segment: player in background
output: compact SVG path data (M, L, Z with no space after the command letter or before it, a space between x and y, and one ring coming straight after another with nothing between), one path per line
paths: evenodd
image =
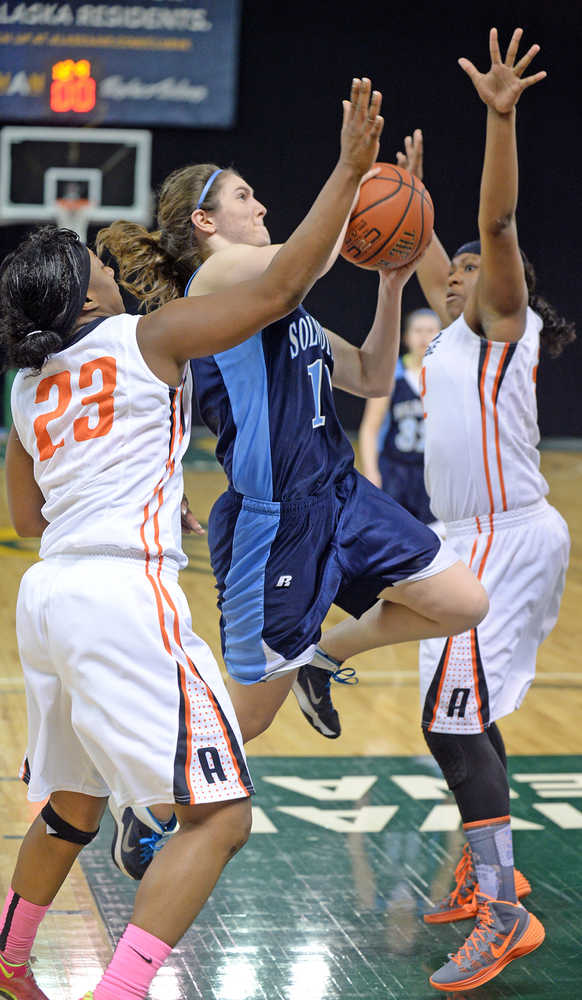
M185 561L180 537L181 460L189 439L191 396L190 357L229 349L298 305L330 254L361 179L376 158L382 124L379 93L370 96L370 82L355 80L344 113L339 161L307 217L264 272L215 296L174 301L145 317L127 316L113 273L68 230L47 227L31 235L1 263L0 345L7 364L20 368L12 390L13 425L6 454L10 514L19 535L41 537L41 560L23 576L17 604L17 634L26 687L29 727L27 755L23 771L31 801L48 801L24 838L0 918L0 992L18 1000L43 998L28 962L37 929L82 847L95 837L109 794L121 810L128 802L173 804L181 829L154 860L138 890L131 919L101 980L87 996L99 1000L144 999L154 977L207 899L225 863L245 842L250 831L252 787L236 718L212 653L192 631L188 606L176 578Z
M242 351L218 352L193 362L198 403L204 421L218 439L216 454L228 476L230 487L213 505L208 531L211 560L218 586L223 648L231 695L245 742L267 729L293 685L304 712L329 738L339 735L337 713L325 714L330 678L344 658L366 649L430 635L453 634L482 619L487 607L486 594L474 576L433 533L353 469L353 451L335 413L332 385L365 397L386 394L399 353L401 290L415 266L380 273L376 313L370 332L360 349L323 327L301 305L281 322L261 328ZM265 210L243 178L234 171L209 164L188 166L169 175L160 192L157 232L120 222L101 232L97 246L114 254L125 286L148 307L184 292L191 297L227 289L235 281L261 273L276 252L264 223ZM322 621L334 601L352 617L320 638ZM306 684L301 686L299 670L312 663ZM343 233L326 266L332 266L341 246Z
M407 315L404 322L403 342L407 352L397 361L391 395L367 399L359 431L360 462L363 474L373 483L386 492L423 523L431 524L435 521L424 482L424 407L420 392L420 378L425 349L440 330L439 316L431 309L417 309Z
M491 69L483 75L466 59L458 60L487 108L486 140L478 218L480 240L462 245L450 260L436 236L418 269L419 281L430 305L439 315L445 328L427 350L424 367L424 399L426 415L425 469L432 510L444 521L448 540L486 586L491 608L480 626L450 640L431 639L420 643L422 722L425 739L457 801L468 842L456 872L456 888L424 918L436 923L476 916L476 927L465 943L429 981L441 991L466 991L487 982L512 960L535 949L544 939L543 925L516 900L531 890L527 880L514 870L505 746L496 720L519 707L534 677L537 649L556 622L568 562L569 540L566 523L545 499L548 487L539 470L536 382L540 345L555 357L574 337L573 325L560 318L549 304L534 294L535 276L518 245L516 218L518 183L515 107L524 90L546 77L545 71L522 78L540 46L534 45L516 62L522 31L515 30L503 62L495 28L490 32ZM397 161L422 176L422 135L418 129L405 143L406 152Z

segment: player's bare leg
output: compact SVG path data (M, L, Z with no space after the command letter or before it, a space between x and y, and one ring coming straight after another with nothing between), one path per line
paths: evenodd
M21 845L13 878L0 915L0 993L4 996L19 996L47 1000L35 982L29 962L30 955L38 928L84 844L90 841L97 831L107 800L77 793L60 791L52 794L49 801L29 829ZM7 993L2 988L4 983L7 987Z
M69 842L48 833L46 821L39 815L31 825L21 845L11 885L15 893L32 903L41 906L49 905L60 888L83 845ZM108 800L71 792L59 791L50 795L50 803L58 815L67 823L78 830L92 833L97 830Z
M265 682L248 685L241 684L229 676L227 683L227 687L241 730L244 744L267 729L270 725L289 693L297 675L295 670Z
M186 931L202 908L215 885L224 866L244 845L250 833L251 823L251 807L249 798L209 805L187 806L174 806L181 827L155 858L142 879L137 892L131 922L173 947Z
M94 991L86 996L98 1000L128 1000L145 997L155 976L203 906L215 885L225 864L246 843L251 827L250 799L245 798L208 805L175 807L181 828L159 854L155 856L139 887L131 920L117 946L111 962Z
M428 579L387 588L379 595L379 601L358 619L350 617L324 633L318 646L330 657L341 662L361 652L386 645L426 638L458 634L479 624L488 612L488 601L486 592L476 577L461 561Z
M176 807L181 829L154 859L139 887L131 920L104 975L94 991L95 1000L108 1000L146 994L149 985L175 945L191 924L208 898L225 864L247 841L251 826L250 799L245 798L209 805ZM10 891L1 918L3 948L0 954L0 986L3 979L26 980L29 993L34 984L28 961L38 926L81 850L83 837L95 833L107 801L67 791L51 795L54 824L61 836L48 833L46 815L35 820L23 841Z

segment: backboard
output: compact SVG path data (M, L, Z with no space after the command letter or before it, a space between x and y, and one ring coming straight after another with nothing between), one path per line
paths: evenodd
M84 215L84 223L106 224L120 218L145 225L150 224L152 213L152 196L150 183L151 133L145 130L7 126L0 130L0 224L27 223L42 223L61 219L58 202L64 198L88 202Z

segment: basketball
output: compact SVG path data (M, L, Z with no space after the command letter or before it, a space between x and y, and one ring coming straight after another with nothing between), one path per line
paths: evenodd
M429 193L421 181L402 167L392 164L380 163L380 173L362 184L357 204L351 214L341 253L345 259L363 268L376 269L380 267L398 268L414 260L428 244L432 236L434 217L433 204Z

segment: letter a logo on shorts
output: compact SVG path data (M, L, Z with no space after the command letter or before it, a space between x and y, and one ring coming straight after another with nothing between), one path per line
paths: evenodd
M219 781L226 782L227 779L223 769L219 753L215 747L207 747L198 749L198 756L202 770L206 779L209 784L214 784L217 777Z
M470 693L470 688L455 688L452 693L449 703L447 714L448 717L453 717L456 713L459 718L464 718L467 704Z
M293 577L290 575L283 575L279 577L279 578L276 584L276 588L284 588L282 587L288 588L291 584Z

